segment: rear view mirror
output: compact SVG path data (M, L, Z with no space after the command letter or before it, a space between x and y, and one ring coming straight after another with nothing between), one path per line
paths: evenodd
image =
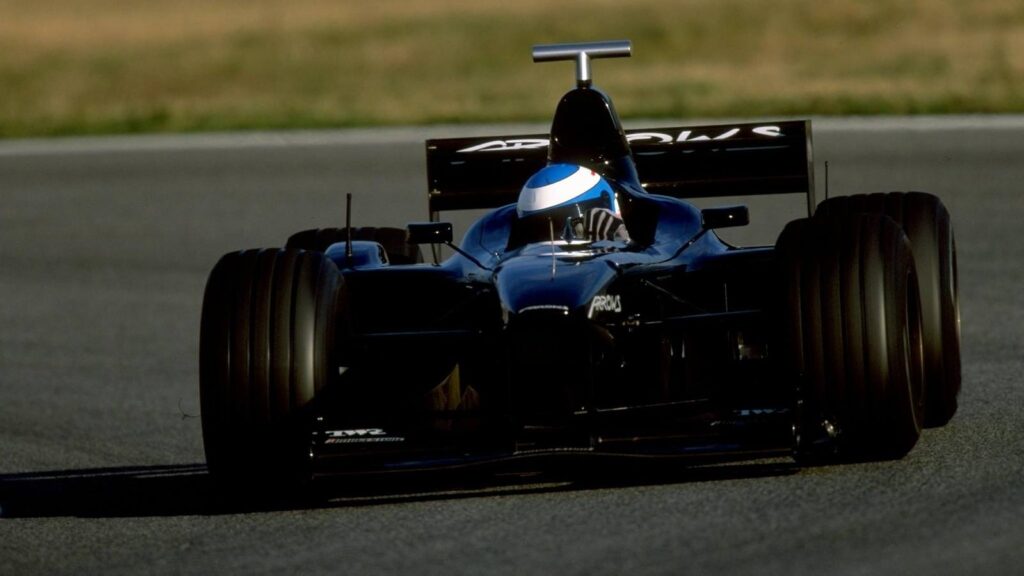
M749 212L747 206L743 205L708 208L702 210L702 225L705 230L733 227L745 226L749 224Z
M447 222L428 222L424 223L411 223L407 225L408 233L408 244L447 244L453 241L453 231L452 224Z

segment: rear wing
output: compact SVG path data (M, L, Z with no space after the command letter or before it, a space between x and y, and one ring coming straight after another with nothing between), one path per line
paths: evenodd
M770 123L756 123L625 131L642 185L650 193L686 198L798 193L806 194L809 215L815 207L811 125L808 120ZM549 135L536 135L441 139L428 140L426 144L430 215L435 221L440 211L491 208L515 202L522 186L531 175L547 163Z

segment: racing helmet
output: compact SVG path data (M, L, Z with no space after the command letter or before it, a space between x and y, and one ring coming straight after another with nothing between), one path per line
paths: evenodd
M556 163L548 165L530 177L520 192L517 204L517 214L519 218L519 239L521 243L549 241L553 239L570 240L594 240L587 235L587 223L595 208L618 217L619 212L614 188L611 183L591 169L573 164Z

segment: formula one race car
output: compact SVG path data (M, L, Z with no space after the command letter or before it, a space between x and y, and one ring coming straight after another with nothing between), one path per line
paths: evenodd
M311 230L294 234L283 249L248 250L224 255L209 276L202 313L200 378L203 436L210 470L218 478L242 481L294 472L305 476L433 469L551 457L683 457L699 462L793 454L799 461L897 459L913 448L923 427L944 425L955 412L960 385L959 318L955 245L949 214L937 197L917 192L815 198L809 121L625 131L608 97L591 85L591 59L630 56L629 41L538 46L534 60L575 60L576 84L559 102L549 134L427 141L430 220L404 229L351 227ZM809 217L788 223L774 247L736 248L722 241L713 230L749 223L744 205L699 210L680 198L777 194L806 194ZM441 211L490 208L455 245ZM424 262L420 245L431 245L434 262ZM441 244L449 246L454 255L438 263Z

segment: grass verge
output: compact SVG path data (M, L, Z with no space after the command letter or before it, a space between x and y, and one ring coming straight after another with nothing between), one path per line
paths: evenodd
M772 0L589 0L486 2L467 0L379 0L373 3L318 0L182 0L172 3L137 0L0 0L0 137L75 134L326 127L457 122L534 121L548 118L559 95L571 84L571 63L531 64L529 50L536 43L628 38L634 42L633 59L595 63L596 83L613 95L623 117L647 117L1024 112L1024 4L1016 0Z

